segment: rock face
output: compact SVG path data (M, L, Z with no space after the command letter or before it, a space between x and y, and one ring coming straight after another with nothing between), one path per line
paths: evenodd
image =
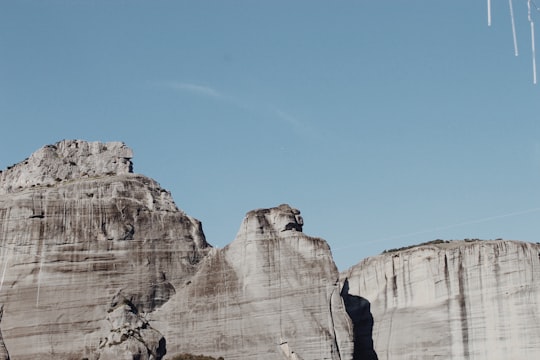
M213 250L201 263L198 271L191 280L178 289L169 302L152 314L152 320L165 336L169 353L191 352L223 357L228 360L251 359L273 360L278 359L352 359L352 328L340 297L339 276L328 246L324 240L307 236L301 232L303 222L299 211L284 204L275 208L251 211L246 216L234 241L225 248Z
M0 360L14 359L109 360L166 360L183 353L205 354L232 360L248 359L271 360L478 359L540 359L540 245L510 241L441 242L385 254L365 260L339 275L326 241L303 234L303 221L299 211L287 205L248 212L234 241L223 249L212 248L205 239L200 222L177 209L170 194L150 178L132 173L132 151L121 143L92 143L81 141L64 141L42 148L22 162L0 173L0 302L4 307L0 338Z
M97 177L107 175L124 175L132 172L132 166L131 159L133 155L132 150L120 142L105 143L80 141L62 141L54 145L45 146L34 153L27 159L20 163L8 168L8 171L0 172L0 195L35 186L55 185L59 182L76 179Z
M120 294L113 299L107 318L110 327L108 335L100 341L98 352L99 360L161 360L166 352L166 340L158 331L152 328L148 322L138 311L131 301Z
M347 280L350 294L364 298L371 306L371 312L374 319L373 334L374 347L380 359L535 359L540 358L540 245L511 241L484 241L466 242L460 241L427 245L390 253L367 259L342 274L342 281Z
M94 358L111 300L120 290L141 312L151 311L165 303L175 292L175 288L183 285L197 269L197 264L210 249L205 240L200 223L177 209L169 193L148 177L131 173L131 151L120 143L88 143L80 141L65 141L42 148L28 159L0 174L0 304L5 304L2 328L5 343L12 357L18 359L69 359Z

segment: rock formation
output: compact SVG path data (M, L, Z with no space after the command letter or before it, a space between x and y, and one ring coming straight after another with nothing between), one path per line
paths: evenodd
M152 328L148 322L138 311L131 301L120 293L113 299L107 318L109 324L108 335L99 341L98 356L99 360L161 360L166 352L166 340L158 331Z
M14 359L108 360L113 359L166 360L183 353L205 354L230 360L251 359L267 360L476 359L531 359L540 357L540 245L510 241L440 242L382 254L367 259L339 275L326 241L303 234L303 221L299 211L287 205L247 212L234 242L219 250L206 243L200 222L178 209L169 193L153 180L132 172L132 151L122 143L63 141L40 149L25 160L0 173L0 302L4 307L0 338L0 359Z
M223 357L228 360L251 359L271 360L280 359L350 359L352 355L351 326L339 294L339 274L333 261L329 247L324 240L307 236L301 232L303 222L299 211L286 204L275 208L254 210L247 214L234 241L223 249L215 249L201 262L199 270L166 304L151 315L152 321L165 335L169 353L191 352Z
M374 319L373 335L374 347L380 359L514 359L534 359L540 357L540 245L513 241L502 241L444 242L440 240L438 244L430 244L399 251L386 253L379 256L366 259L342 274L342 280L347 279L350 294L366 299L371 305L371 312Z
M5 304L2 325L4 340L13 359L49 359L92 358L98 346L110 301L121 290L141 312L151 311L165 303L175 292L175 288L183 285L197 269L197 264L210 249L205 240L200 223L177 209L169 193L148 177L131 173L131 151L120 143L89 143L81 141L63 141L57 144L40 149L28 159L3 172L0 179L0 303Z

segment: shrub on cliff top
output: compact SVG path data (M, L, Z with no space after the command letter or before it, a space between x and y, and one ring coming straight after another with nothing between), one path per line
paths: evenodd
M196 355L184 353L184 354L177 355L172 358L172 360L224 360L224 358L222 357L217 358L217 359L213 357L201 355Z

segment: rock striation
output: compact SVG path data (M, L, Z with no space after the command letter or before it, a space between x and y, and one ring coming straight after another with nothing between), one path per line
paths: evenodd
M2 329L5 343L13 359L48 359L95 358L111 299L120 291L142 312L150 312L163 304L196 272L198 263L210 249L205 239L200 222L178 210L169 193L152 180L144 176L131 173L131 150L120 143L88 143L81 141L63 141L39 150L28 159L3 172L0 181L0 301L4 306Z
M0 359L112 360L167 360L184 353L205 354L230 360L251 359L269 360L482 359L534 359L540 357L540 245L511 241L438 242L390 252L366 259L340 275L333 261L330 248L324 240L304 234L300 211L284 204L273 208L248 211L233 242L220 250L207 244L200 222L177 208L170 193L149 177L133 173L131 149L119 142L104 143L67 140L39 149L27 159L0 173L0 301L1 309Z
M374 347L379 359L534 359L540 357L540 245L513 241L463 241L441 242L437 244L430 244L388 253L366 259L342 274L342 279L349 287L348 293L366 300L371 306L370 311L374 319L373 336Z
M98 350L98 360L161 360L166 353L166 341L162 334L151 327L149 323L138 311L131 301L120 293L112 301L107 318L109 327L107 336L101 339Z
M234 241L223 249L213 249L201 263L198 272L176 292L170 301L151 315L152 322L166 336L168 353L202 353L231 360L254 358L264 360L287 359L352 359L352 327L340 297L339 274L333 261L328 244L322 239L310 237L301 232L303 223L299 211L287 205L281 205L275 208L254 210L247 214Z

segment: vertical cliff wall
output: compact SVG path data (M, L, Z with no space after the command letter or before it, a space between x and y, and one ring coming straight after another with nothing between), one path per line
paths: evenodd
M223 249L215 249L204 259L198 272L193 278L177 291L170 301L152 315L154 325L167 337L169 354L184 352L201 353L223 357L228 360L253 359L269 360L284 359L352 359L352 328L340 297L339 276L328 246L324 240L307 236L302 233L302 221L299 211L283 204L277 208L256 210L248 213L242 224L235 241Z
M4 315L1 323L3 339L13 359L80 359L94 356L101 337L108 332L107 311L114 296L120 292L142 311L151 311L166 302L180 285L195 272L197 264L209 249L199 222L177 209L169 193L149 178L131 173L131 150L121 143L90 143L82 141L63 141L57 144L44 147L25 160L0 174L0 304L4 304Z
M248 212L235 241L223 249L213 249L207 244L199 222L177 209L169 193L148 177L132 173L132 151L121 143L91 143L83 141L63 141L42 148L23 161L0 173L0 304L4 304L4 316L1 324L3 339L13 359L160 359L167 352L170 359L174 354L186 352L223 356L228 360L252 358L263 359L349 359L352 355L352 326L340 296L339 276L326 241L303 234L301 213L287 205Z
M132 173L132 151L121 143L64 141L45 147L0 174L0 304L4 310L0 325L0 358L18 359L165 359L184 352L221 356L228 360L253 359L269 360L422 359L533 359L540 357L540 245L511 241L438 242L371 257L339 275L326 241L303 234L301 212L287 205L248 212L234 241L223 249L213 249L206 242L200 223L177 208L169 193L148 177Z
M366 259L342 274L342 282L347 279L350 293L366 299L371 305L371 312L374 319L373 335L374 347L380 359L505 359L540 359L540 245L511 241L485 241L465 242L461 241L421 246L401 251L397 251Z

